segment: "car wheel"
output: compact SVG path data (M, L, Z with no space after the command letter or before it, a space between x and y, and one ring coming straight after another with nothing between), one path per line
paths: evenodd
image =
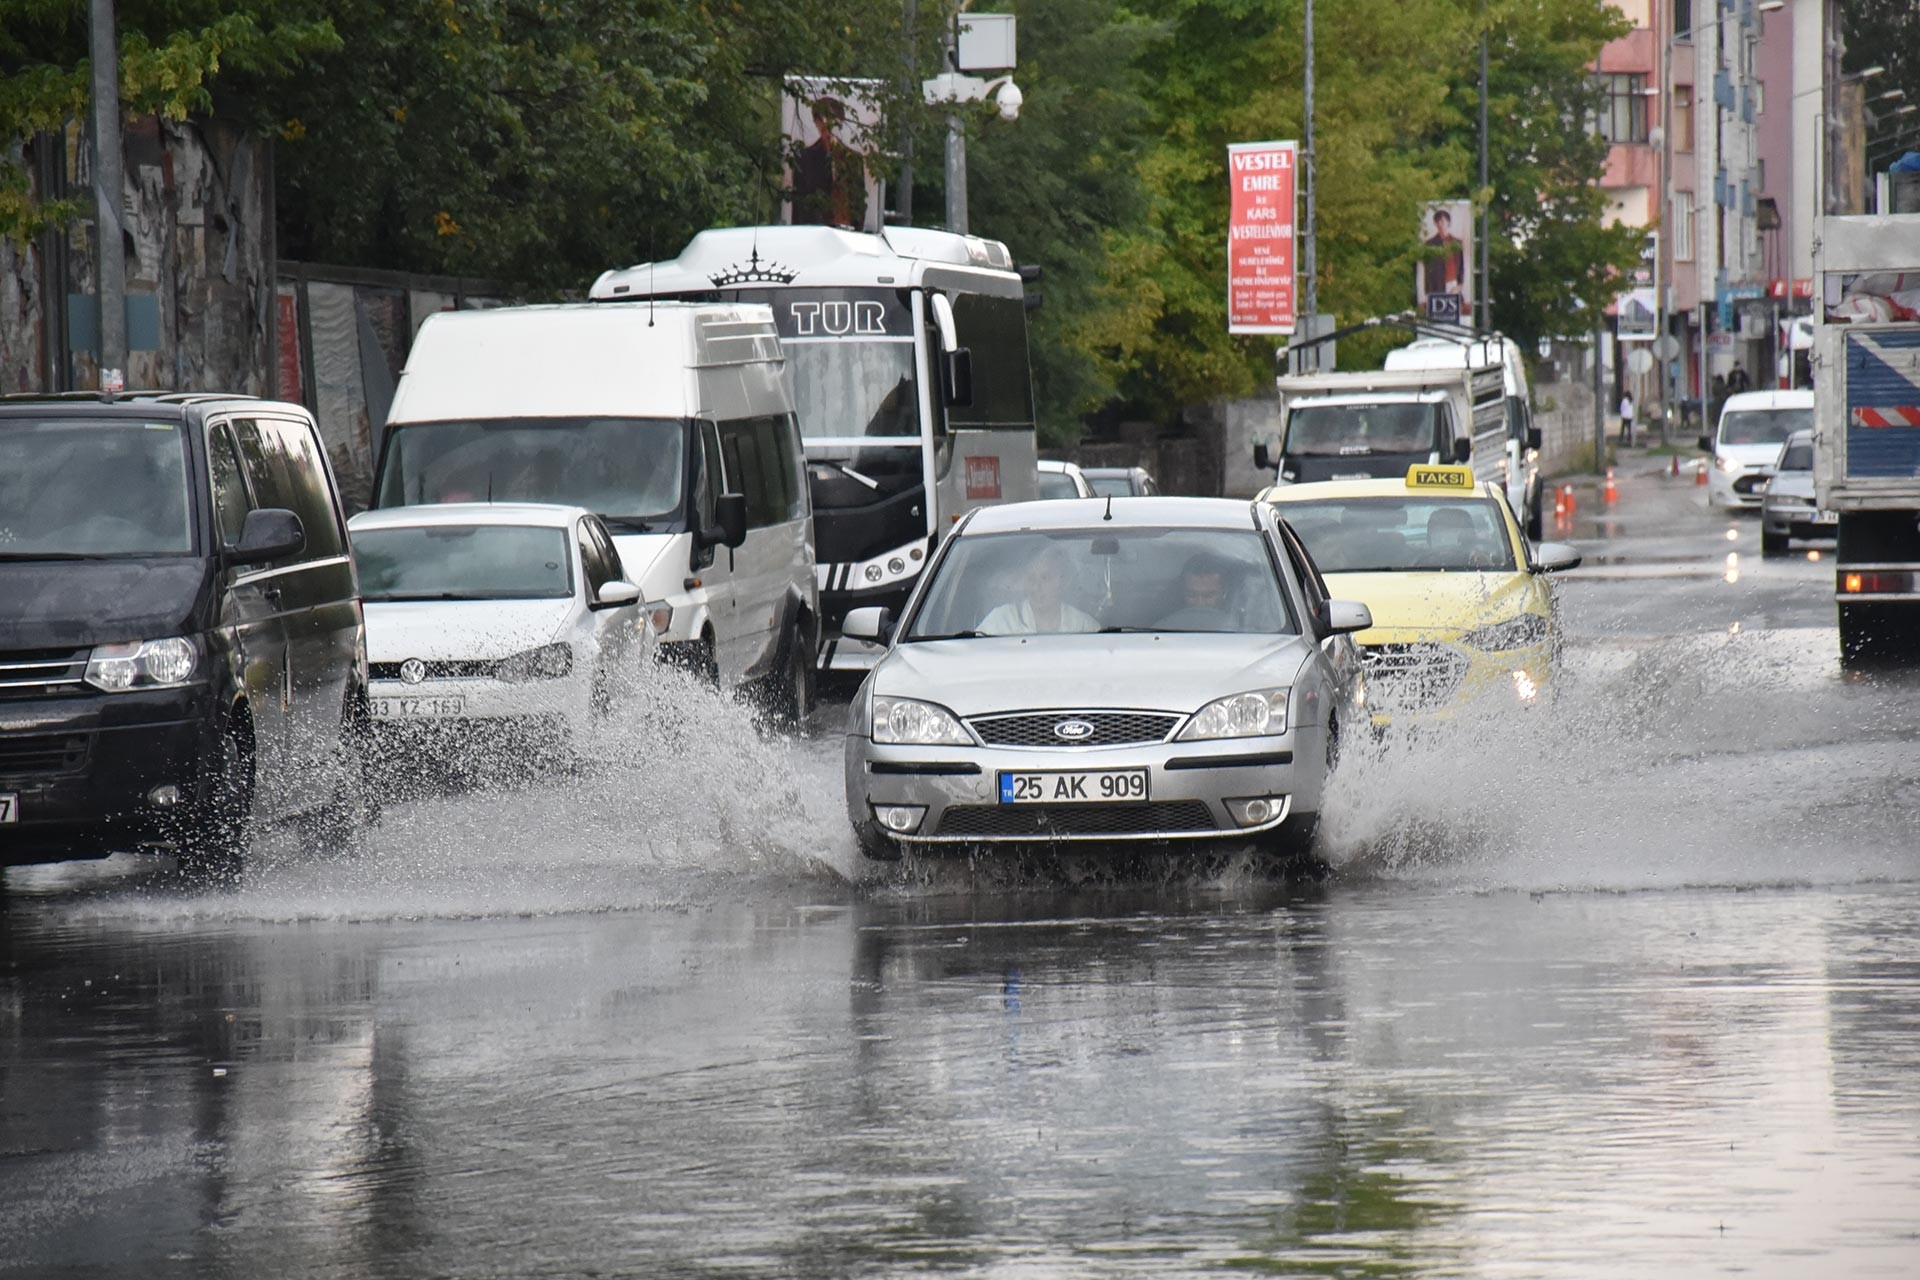
M251 743L237 725L220 734L219 754L214 774L179 845L176 860L180 872L190 880L203 884L236 883L243 871L251 848L251 815L254 787Z
M871 861L896 862L902 858L902 850L898 842L886 835L873 822L854 822L853 829L857 845L863 857Z
M797 731L803 728L814 707L814 666L811 647L803 629L796 627L785 642L783 660L769 690L769 708L776 723L785 728Z
M1789 535L1772 531L1763 528L1761 535L1761 546L1763 557L1772 557L1788 554L1790 541Z

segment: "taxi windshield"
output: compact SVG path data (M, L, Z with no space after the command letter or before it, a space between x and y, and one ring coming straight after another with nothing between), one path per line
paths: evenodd
M1131 632L1294 633L1296 629L1262 538L1253 531L1213 529L1129 529L1110 532L1077 529L965 535L945 554L904 639L918 641L992 636Z
M1422 571L1515 571L1514 551L1502 515L1492 500L1410 495L1360 499L1293 501L1278 504L1278 511L1296 531L1323 573Z

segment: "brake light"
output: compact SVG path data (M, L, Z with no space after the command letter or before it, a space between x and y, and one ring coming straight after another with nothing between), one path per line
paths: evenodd
M1847 571L1840 574L1840 590L1842 594L1858 594L1879 595L1912 593L1915 589L1916 578L1920 576L1912 571L1881 571Z

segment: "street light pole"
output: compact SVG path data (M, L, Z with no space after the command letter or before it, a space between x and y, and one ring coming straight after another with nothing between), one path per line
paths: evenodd
M1482 203L1480 237L1480 285L1475 327L1482 332L1491 332L1490 261L1490 221L1488 103L1488 37L1483 29L1479 52L1479 184Z
M92 174L96 209L95 234L98 325L98 378L102 390L117 390L124 386L126 354L125 267L123 244L123 175L118 80L117 27L114 0L92 0L90 37L93 141Z
M1314 0L1305 0L1304 33L1304 172L1303 176L1304 226L1301 241L1300 273L1304 281L1302 315L1311 317L1317 313L1317 269L1314 112Z

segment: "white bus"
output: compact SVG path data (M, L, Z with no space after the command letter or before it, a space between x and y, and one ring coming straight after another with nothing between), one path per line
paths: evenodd
M819 662L825 670L857 671L871 666L884 650L862 641L840 639L839 622L853 607L902 605L943 530L973 507L1037 497L1037 457L1023 277L1000 242L927 229L896 227L873 235L811 225L712 229L696 235L677 259L604 273L591 288L594 302L633 304L655 299L744 301L771 304L783 347L809 466L822 626Z

